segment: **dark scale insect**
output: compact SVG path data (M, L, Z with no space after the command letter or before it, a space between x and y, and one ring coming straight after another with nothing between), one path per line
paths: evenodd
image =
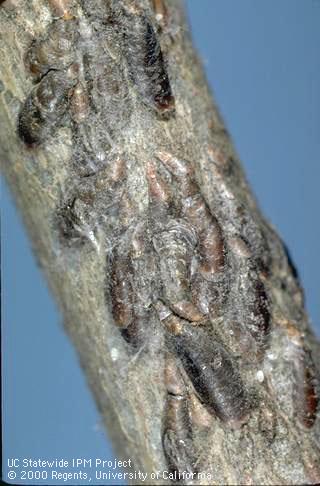
M165 220L172 204L172 196L168 181L164 180L163 178L159 177L157 165L153 162L149 161L146 168L146 176L148 184L149 196L149 212L152 213L153 217L161 220Z
M59 238L62 245L71 247L82 246L87 242L90 241L93 246L99 249L96 235L96 231L99 225L97 218L93 200L86 198L84 194L80 194L77 192L66 201L64 200L62 205L57 211L55 220L59 231Z
M225 246L221 228L217 219L211 213L202 195L199 187L195 180L195 176L192 168L188 162L183 160L178 159L165 152L158 152L157 156L172 175L176 184L176 189L179 195L180 206L177 209L181 214L195 229L199 235L199 254L200 258L199 267L199 271L206 280L214 279L217 274L223 272L225 268Z
M253 257L252 249L244 238L238 235L230 239L228 243L229 249L229 256L234 273L234 277L231 283L230 292L224 326L227 331L229 345L239 354L243 356L245 360L254 361L262 359L267 344L271 326L271 302L265 284L260 275L260 265Z
M121 144L120 138L125 137L127 125L130 125L132 105L128 96L128 89L123 70L113 57L104 48L104 38L96 38L98 46L95 53L91 49L83 54L83 74L84 78L74 92L71 104L71 114L74 122L72 127L73 147L74 147L72 161L76 170L80 176L91 175L107 166L110 152L116 144Z
M174 114L175 102L167 70L158 38L153 26L148 18L136 8L132 7L131 9L126 8L120 17L126 46L125 51L130 76L137 90L146 104L156 109L158 113L166 117Z
M18 120L18 133L23 142L30 146L37 145L44 141L52 134L59 125L68 108L69 100L69 93L74 83L73 79L68 78L58 71L50 71L35 87L27 98L20 112Z
M110 286L111 308L113 317L116 325L120 328L122 336L137 352L146 341L148 335L152 330L151 319L150 321L153 296L156 292L154 278L156 273L154 257L151 246L148 242L148 237L146 229L144 225L138 223L132 232L126 233L122 240L127 243L120 246L116 246L111 253L111 277Z
M96 233L100 226L108 230L108 224L112 226L114 220L119 221L119 207L121 202L122 184L126 179L126 170L124 158L116 156L111 158L107 167L93 175L82 178L77 182L75 188L73 180L57 211L56 222L59 231L59 235L62 245L72 246L73 245L81 246L89 241L98 249L97 237Z
M111 279L112 314L113 314L116 325L123 329L127 329L132 324L134 319L133 300L133 270L131 261L128 255L123 256L121 251L115 249L112 256Z
M201 401L216 415L224 422L236 426L242 423L248 416L251 407L249 398L237 368L231 357L221 344L214 338L210 339L210 335L206 329L184 326L181 333L174 338L176 351Z
M77 28L77 20L70 17L70 19L58 19L51 24L45 37L33 42L26 55L25 62L29 71L39 83L35 86L27 98L20 112L18 120L18 135L28 146L34 146L46 141L49 136L54 134L55 130L60 124L69 107L69 103L73 88L77 81L77 70L74 62L74 52L78 37ZM62 2L51 2L51 7L63 7Z
M316 420L319 403L319 394L318 385L316 379L316 372L315 365L312 358L311 352L303 347L296 349L294 364L294 377L293 402L296 415L300 423L307 428L311 428Z
M34 41L28 50L26 55L25 62L28 69L37 81L42 78L49 70L61 70L66 68L72 64L75 54L74 50L78 39L77 19L64 20L60 19L52 23L45 38Z
M200 400L208 409L212 413L230 426L237 427L247 419L252 407L250 398L244 386L236 363L222 344L204 325L193 325L181 320L169 312L165 312L165 308L161 304L158 309L159 316L169 332L169 341L180 360Z
M187 394L187 390L179 370L176 365L173 357L167 356L165 363L165 374L164 378L167 391L167 395L163 421L162 441L164 453L171 473L180 475L184 472L195 473L195 468L196 456L193 443L193 434L189 406L189 398Z
M192 302L192 298L190 288L190 272L191 260L194 253L197 242L197 238L193 228L188 225L183 221L179 221L172 220L161 233L155 235L153 239L153 244L159 257L159 262L160 276L163 286L163 295L165 300L170 306L174 312L182 317L191 321L198 321L202 319L203 315Z
M242 312L245 317L243 322L245 327L256 341L262 345L264 344L268 336L270 329L270 306L268 297L264 285L258 276L255 269L251 270L247 272L243 273L239 279L239 288L238 286L239 295L243 296L240 305Z
M200 319L206 314L210 314L216 317L219 316L228 293L228 275L225 271L225 244L221 228L218 221L211 213L196 182L192 167L187 161L178 159L167 153L159 152L157 157L168 171L173 179L171 183L174 188L171 192L171 205L174 209L172 215L179 215L179 224L181 231L176 233L176 253L175 258L179 263L180 267L183 260L185 268L184 274L187 281L184 285L192 296L188 301L193 300L193 307L197 309L197 319L180 314L183 317L191 321ZM182 236L183 228L189 228L189 233L193 231L193 247L189 245L189 253L185 252L185 258L178 257L179 248L184 251L178 242ZM148 184L152 188L156 181L152 180ZM159 185L162 178L159 175L156 179ZM180 274L176 272L177 281L181 280ZM164 286L167 279L163 278ZM166 214L170 213L169 207Z
M306 344L300 322L287 319L283 317L277 317L278 329L281 329L281 333L284 332L285 344L285 352L281 358L281 365L285 364L289 371L288 384L291 388L292 401L290 404L293 408L293 418L300 424L309 430L315 424L319 410L320 385L317 376L317 371L315 363L313 359L312 352ZM278 393L276 386L273 385L274 394ZM283 398L280 395L279 399Z
M82 222L76 207L77 199L78 198L74 197L67 201L61 209L57 212L57 217L59 224L59 232L61 237L66 240L70 240L81 239L84 233L81 230L81 226Z

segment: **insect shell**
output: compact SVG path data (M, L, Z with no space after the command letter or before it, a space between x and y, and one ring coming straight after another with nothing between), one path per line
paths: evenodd
M165 416L165 427L162 436L162 442L165 456L171 472L175 472L182 473L183 471L194 472L193 460L194 460L192 448L192 439L187 400L183 397L169 395L167 402Z
M240 315L244 315L243 324L243 332L248 333L254 340L258 348L263 348L268 338L271 324L270 301L264 284L258 275L255 262L247 261L239 271L237 279L236 298L241 297L240 303L242 311Z
M192 298L190 290L190 268L191 260L197 241L196 236L192 228L186 222L171 220L162 232L154 236L153 240L153 244L158 256L160 276L163 288L163 298L174 312L184 318L193 321L198 321L202 319L203 315L192 302Z
M294 362L294 376L295 378L293 396L293 402L296 415L300 423L307 428L311 428L314 424L316 419L319 402L319 393L317 389L316 372L314 363L310 351L303 348L301 349L297 349L296 358Z
M130 76L137 90L146 104L154 108L160 114L165 117L170 117L174 112L175 102L168 74L159 42L155 31L149 19L142 13L135 10L134 12L127 9L122 17L123 29L125 44L125 52Z
M255 317L252 322L251 329L252 334L257 337L258 341L262 337L267 336L269 330L270 324L270 320L269 303L267 294L264 286L262 282L258 279L255 283L253 294L254 295L252 308L252 312Z
M175 181L176 189L181 197L181 211L183 215L197 231L199 235L200 271L207 279L215 274L223 271L225 262L224 251L224 240L222 230L216 217L210 211L204 199L201 194L201 190L196 182L194 171L190 163L175 157L168 153L162 152L158 152L157 157L172 175Z
M190 417L189 404L186 388L178 368L176 366L173 358L169 356L166 360L165 367L165 382L167 389L167 399L164 413L162 439L163 449L171 473L195 472L194 465L196 458L193 445L192 429L192 425Z
M77 21L73 19L67 21L63 19L59 19L51 24L47 35L44 39L36 40L27 52L25 62L27 67L32 75L37 79L39 79L51 69L63 69L70 65L74 58L74 49L78 36Z
M90 212L91 204L87 203L79 197L75 196L67 200L65 204L57 211L57 223L60 240L63 245L73 245L82 246L86 241L90 240L95 244L95 226L96 222Z
M139 316L139 308L133 286L134 274L134 269L130 254L120 249L114 249L111 262L111 274L110 291L112 315L116 324L120 329L122 337L131 345L134 351L140 349L145 339L145 329L142 327L149 323L144 320L144 316Z
M251 408L249 397L241 378L236 364L222 344L204 327L191 325L178 319L171 315L164 319L164 323L170 330L171 337L170 341L186 372L189 377L200 400L212 414L216 415L222 421L233 427L237 427L246 420Z
M315 423L319 406L319 394L320 390L317 378L317 372L311 351L304 342L304 335L297 323L284 318L278 318L277 323L284 329L286 338L286 352L284 356L286 361L290 363L289 369L292 370L292 401L294 414L299 423L307 428L311 428Z
M74 178L66 183L66 192L63 197L63 200L57 211L57 217L56 221L61 243L69 245L78 244L82 245L89 240L97 247L98 242L96 237L99 232L99 229L107 220L110 225L115 218L119 224L118 213L120 186L126 177L124 158L116 156L109 160L109 165L95 174L90 176L82 177L74 182Z
M111 278L112 312L116 325L122 328L126 328L132 324L134 318L133 311L133 290L130 276L133 271L129 257L123 257L120 252L115 250L113 256Z
M39 144L48 138L55 130L59 124L68 107L68 97L69 91L72 85L72 81L64 76L61 72L55 71L50 71L32 91L26 100L20 112L18 119L18 135L25 144L32 146Z

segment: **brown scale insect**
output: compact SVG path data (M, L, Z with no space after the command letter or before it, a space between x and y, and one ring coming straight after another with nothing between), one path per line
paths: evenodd
M250 411L250 401L242 381L236 365L229 354L215 338L210 338L208 331L198 327L184 326L182 333L174 338L176 351L201 401L218 417L224 422L227 422L229 426L238 426L246 419Z
M282 316L277 316L277 323L285 333L287 343L285 360L289 361L293 370L292 383L292 397L294 414L299 423L307 428L311 428L315 423L319 406L319 384L316 378L317 374L311 351L305 345L303 332L295 322L287 319Z
M74 242L76 240L83 242L83 233L81 229L82 223L77 206L77 198L73 197L64 203L63 207L58 210L57 215L57 223L59 230L59 236L62 241L66 241L71 240Z
M82 178L76 183L76 187L71 187L64 196L63 201L57 212L56 222L59 230L60 239L62 244L73 245L77 243L81 245L90 240L98 249L96 238L96 231L100 225L110 222L112 216L118 220L118 209L120 205L122 189L121 184L126 178L125 162L123 158L117 156L109 160L106 168L93 175ZM101 211L96 211L98 206Z
M124 257L117 253L114 253L112 259L111 284L110 282L112 305L112 313L115 323L120 329L122 337L135 349L140 348L143 342L143 338L140 334L140 328L137 317L134 312L134 294L129 272L133 272L130 260L128 256Z
M73 156L72 161L77 172L81 176L90 175L104 168L108 163L109 154L115 144L120 142L119 138L125 137L126 125L130 125L130 117L132 110L132 105L128 96L128 89L123 70L119 64L106 51L103 42L105 38L96 38L97 46L95 52L89 49L83 53L83 64L81 72L84 78L79 84L83 93L75 91L76 101L71 103L72 115L74 115L73 106L84 115L80 120L72 119L76 122L72 126L73 146Z
M128 256L122 256L120 251L115 250L113 255L111 271L111 286L112 308L112 312L116 325L122 328L126 328L132 324L134 316L133 313L133 297L132 280L131 276L133 271L130 259Z
M245 308L246 312L245 325L255 340L259 343L264 344L269 334L271 322L269 299L264 285L260 279L253 276L252 279L252 299Z
M55 130L58 126L67 110L69 101L68 95L73 81L67 78L60 72L50 71L32 91L26 100L20 112L18 120L18 132L19 136L24 143L30 146L38 145L49 137Z
M25 61L30 72L39 82L28 96L20 112L18 119L18 135L28 146L35 146L46 140L53 133L60 123L69 106L69 99L72 89L76 82L77 71L72 64L74 56L74 47L77 41L77 24L76 20L59 19L51 24L45 37L35 41L28 50Z
M253 257L252 250L245 239L238 235L228 240L229 256L235 276L231 285L227 316L224 325L229 330L228 334L229 338L233 337L232 346L234 347L249 360L261 359L269 335L271 323L271 303L263 281L260 275L260 268L259 263Z
M316 419L319 402L319 393L317 387L315 366L310 351L304 348L297 349L297 353L294 362L294 378L295 378L293 394L293 402L296 415L300 423L307 428L311 428L314 424Z
M192 302L190 287L190 271L191 259L194 253L197 242L196 235L191 227L187 225L182 221L178 221L172 220L161 233L155 235L153 239L153 244L159 257L159 264L160 276L163 287L163 295L165 300L175 313L186 319L193 321L198 321L202 319L203 315Z
M63 202L62 206L58 208L56 215L56 225L58 229L60 243L64 246L82 246L89 241L98 249L96 234L98 223L96 212L94 208L95 201L91 191L81 188L80 192L76 191Z
M150 298L151 287L147 284L142 288L138 273L139 267L139 262L133 262L131 252L123 249L122 251L118 250L114 250L112 256L110 290L112 313L115 323L120 328L122 337L136 350L140 349L146 340L146 336L150 330L150 326L149 315L150 311L148 302ZM143 296L139 298L137 292L137 287ZM144 267L147 262L144 260Z
M224 270L225 258L224 259L225 247L221 228L217 220L211 213L205 201L201 195L200 189L195 180L193 169L187 162L178 159L165 152L158 152L157 156L174 177L178 183L178 190L181 195L181 213L195 228L199 235L199 241L200 261L199 270L207 280L211 276Z
M160 212L166 214L172 204L172 195L168 183L159 176L156 165L154 162L149 161L147 165L146 172L146 176L148 184L150 202L149 203L152 208L152 212Z
M221 228L217 220L211 213L200 192L191 166L188 162L178 159L167 153L160 152L156 155L170 174L176 186L176 192L180 197L172 197L173 190L171 189L171 199L170 203L175 209L166 208L167 214L178 215L179 221L185 220L185 224L194 230L196 239L193 248L189 247L189 252L185 259L185 275L188 281L184 286L190 288L193 302L198 311L199 316L197 320L201 319L200 314L214 313L217 317L220 313L227 295L228 276L225 271L225 246ZM179 313L180 316L192 321L196 319ZM161 180L158 175L158 186ZM184 259L176 257L180 262Z
M165 308L158 304L158 311L159 317L169 331L169 341L180 360L201 402L206 406L209 411L231 427L238 427L246 420L251 410L251 401L242 381L237 365L224 347L212 333L203 326L193 326L186 322L176 322L180 319L169 312L165 313Z
M152 206L152 210L158 217L168 219L169 217L169 222L165 222L155 233L153 237L153 245L159 258L159 270L162 283L163 295L164 299L174 312L182 317L191 321L198 321L202 319L203 315L197 308L192 301L190 286L191 273L190 275L191 262L195 252L195 248L197 244L197 236L193 228L187 221L178 219L170 219L170 208L173 201L172 194L168 185L159 175L154 164L149 163L147 169L147 178L149 185L149 193Z
M143 223L137 223L136 227L125 236L126 245L116 246L112 252L111 259L111 273L110 292L112 312L115 322L121 329L121 334L128 343L131 344L134 350L138 350L145 343L147 335L152 331L152 324L150 311L152 306L153 295L155 294L154 276L156 272L153 252Z
M185 385L178 369L175 364L175 360L171 357L167 356L165 364L165 383L167 390L167 396L163 420L162 443L165 456L171 473L183 474L183 472L194 473L196 458L193 443L192 425L190 417L189 402Z
M34 41L27 53L25 61L27 67L35 79L39 79L52 69L58 70L67 68L73 62L74 56L74 48L78 38L77 25L76 19L70 20L59 19L51 24L46 37L42 39Z
M169 78L158 38L153 26L148 18L136 8L126 8L120 18L122 23L123 33L126 46L125 52L130 76L137 90L146 104L156 109L158 113L166 117L174 114L175 102Z

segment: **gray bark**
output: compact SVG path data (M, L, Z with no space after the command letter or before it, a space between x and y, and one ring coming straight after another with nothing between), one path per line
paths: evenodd
M282 242L262 215L250 191L232 143L210 93L202 69L191 42L182 6L177 0L158 2L120 0L109 4L99 1L4 1L0 8L1 55L0 112L1 163L4 173L22 215L36 255L65 318L65 328L77 350L84 371L118 456L132 459L135 468L149 473L160 471L205 473L207 478L180 480L189 484L314 484L320 481L320 423L318 412L320 347L311 331L304 307L302 291ZM193 221L186 208L189 201L198 200L204 213ZM44 105L44 95L37 91L39 84L54 92L54 109ZM68 49L57 49L56 38L68 39ZM153 48L156 63L146 66L146 57ZM131 284L123 297L117 279ZM167 72L173 97L163 86ZM159 40L159 46L150 46L150 35ZM171 165L187 160L175 171ZM182 291L184 304L174 297ZM187 302L191 286L193 303ZM187 273L188 263L197 270ZM175 264L175 276L168 275ZM51 30L54 21L58 31Z

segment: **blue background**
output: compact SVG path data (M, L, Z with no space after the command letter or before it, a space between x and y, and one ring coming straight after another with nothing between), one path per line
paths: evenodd
M203 59L209 80L227 125L233 137L247 174L264 212L274 224L288 245L298 269L306 292L307 306L315 327L320 335L319 275L320 271L318 252L320 237L319 219L320 141L320 59L319 55L320 35L320 2L316 0L240 0L188 0L188 6L195 42ZM3 336L3 415L4 467L8 457L47 458L114 458L106 439L98 414L79 367L76 356L62 328L61 319L32 256L28 242L7 190L2 188ZM24 484L34 484L32 480Z

